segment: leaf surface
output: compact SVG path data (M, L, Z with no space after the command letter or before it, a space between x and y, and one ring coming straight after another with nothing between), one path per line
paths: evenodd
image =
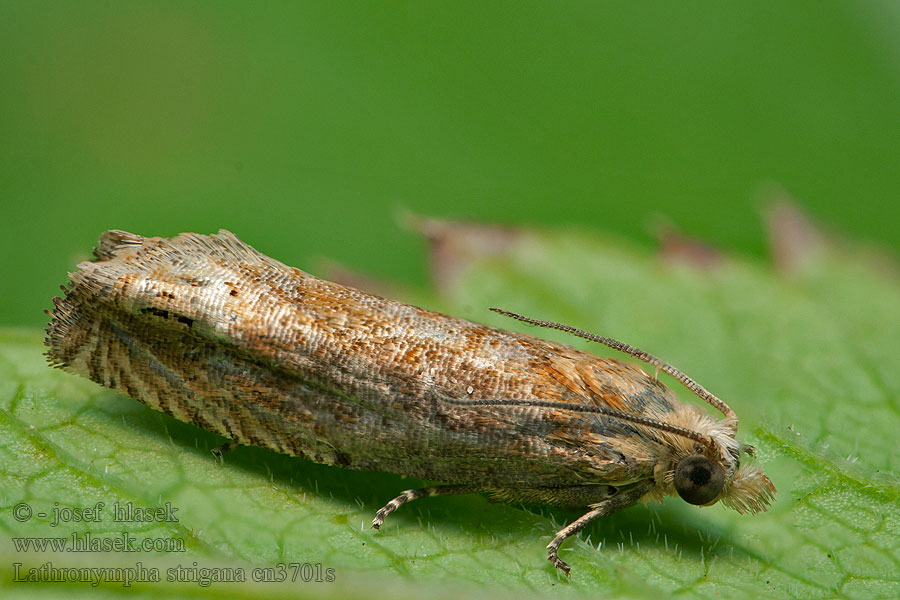
M123 591L122 582L64 582L32 587L13 580L49 562L56 567L158 567L160 582L132 583L133 591L191 598L223 593L258 598L305 595L329 597L419 597L438 588L475 597L547 595L651 598L680 595L692 597L887 598L900 596L900 335L900 286L893 275L879 271L867 257L833 249L819 253L802 268L786 276L762 264L729 257L706 269L668 261L594 232L521 231L498 251L461 255L452 280L442 282L443 296L421 303L459 316L560 341L609 357L615 353L555 331L537 330L486 311L496 306L618 338L672 362L732 405L741 419L740 437L757 447L757 457L780 490L770 512L745 517L721 507L697 508L671 498L661 505L636 506L599 521L563 546L562 557L574 567L570 581L558 575L545 559L544 547L561 523L579 515L555 509L494 504L479 496L425 499L401 508L378 534L367 527L376 509L402 490L421 483L392 475L341 470L252 448L234 450L220 464L209 453L223 438L177 421L93 383L46 367L37 331L0 330L0 550L0 585L8 591L49 597ZM70 539L88 534L97 537L131 536L135 543L184 544L177 552L41 553L21 546L25 537ZM178 521L113 521L115 505L149 510L171 507ZM213 582L202 586L191 568L241 568L248 583ZM104 502L97 522L74 521L67 508L93 507ZM276 578L285 573L289 581L253 584L253 576ZM686 401L696 401L672 380L666 381ZM53 526L53 508L62 509L63 522ZM316 581L333 568L336 582ZM22 502L33 512L23 520Z

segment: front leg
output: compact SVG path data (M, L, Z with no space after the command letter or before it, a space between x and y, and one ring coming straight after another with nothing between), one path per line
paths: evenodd
M625 487L611 488L616 490L610 497L591 505L591 510L559 531L547 547L548 551L548 560L557 568L561 569L568 577L570 573L570 566L558 557L558 549L565 540L582 529L592 521L633 504L653 488L654 484L652 479Z

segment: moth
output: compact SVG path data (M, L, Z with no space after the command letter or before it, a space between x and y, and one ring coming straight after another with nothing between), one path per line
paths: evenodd
M559 531L547 547L549 561L568 575L570 567L557 556L562 542L594 520L631 505L675 495L693 505L708 506L719 502L742 513L764 511L774 498L776 488L758 466L740 463L753 449L735 439L739 420L729 406L671 365L629 345L564 325L493 309L525 323L561 330L627 353L674 377L724 416L718 420L692 404L684 403L655 377L635 365L593 355L559 343L483 325L379 297L318 278L262 254L223 229L216 236L185 233L170 239L113 231L101 234L94 261L80 263L55 304L46 340L48 363L122 393L180 420L224 436L234 445L252 445L338 467L396 473L441 483L403 492L378 511L371 525L378 530L387 516L409 500L447 494L488 493L500 501L552 504L586 511Z

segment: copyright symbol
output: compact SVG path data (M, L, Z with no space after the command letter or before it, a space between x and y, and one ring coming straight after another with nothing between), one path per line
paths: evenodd
M14 506L13 511L13 515L16 520L22 522L28 521L32 515L32 509L28 504L23 502L18 504Z

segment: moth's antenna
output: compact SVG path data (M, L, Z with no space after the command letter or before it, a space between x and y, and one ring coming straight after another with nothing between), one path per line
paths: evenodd
M585 413L599 414L623 421L630 422L682 436L710 446L714 445L710 438L692 430L662 422L654 419L626 413L598 406L572 403L538 400L503 400L481 399L457 399L437 393L438 397L446 403L461 406L515 406L547 408Z
M609 337L604 337L589 333L574 327L550 321L533 319L500 308L490 308L491 311L508 316L523 322L542 327L560 330L582 338L602 344L614 349L631 355L667 373L675 378L696 395L718 410L726 417L737 421L737 417L733 410L723 401L675 367L639 349Z

